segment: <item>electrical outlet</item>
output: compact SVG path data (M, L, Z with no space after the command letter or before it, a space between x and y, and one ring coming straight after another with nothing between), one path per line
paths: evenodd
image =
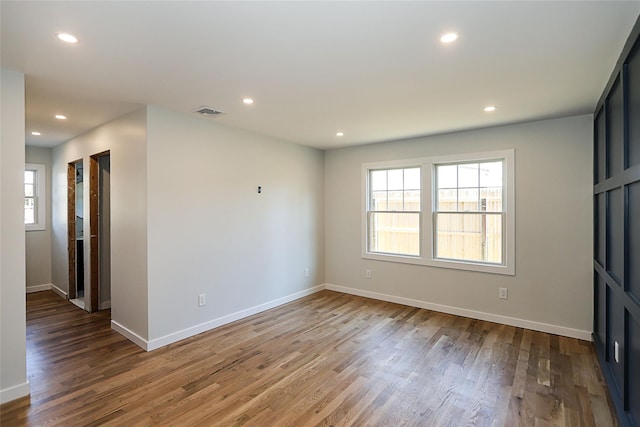
M499 288L499 298L503 299L507 299L508 297L508 292L507 288Z
M201 307L206 305L206 294L199 294L198 297L198 306Z
M619 363L619 345L617 341L615 341L614 344L614 358L616 363Z
M308 267L304 269L304 277L307 277L308 279L309 275L309 269Z
M367 279L371 279L372 277L372 270L370 269L366 269L365 272L365 276Z

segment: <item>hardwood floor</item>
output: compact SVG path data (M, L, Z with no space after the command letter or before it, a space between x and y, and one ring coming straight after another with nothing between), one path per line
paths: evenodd
M199 426L311 426L316 425L349 426L617 426L592 343L328 291L322 292L148 353L110 329L110 312L88 314L49 291L27 295L27 353L31 397L1 405L1 426L176 425Z

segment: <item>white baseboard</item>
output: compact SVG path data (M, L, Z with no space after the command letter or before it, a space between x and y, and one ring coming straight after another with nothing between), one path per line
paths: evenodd
M52 290L57 294L62 297L62 298L67 299L68 295L67 292L64 291L58 287L53 284L51 284L51 290Z
M202 323L152 340L147 340L113 320L111 322L112 328L146 351L151 351L215 328L276 307L320 291L324 289L395 303L486 321L584 340L591 341L591 331L582 330L506 316L433 303L385 294L329 284L322 284L302 291Z
M50 283L46 284L36 285L31 285L26 287L26 293L31 293L44 291L51 290L53 285Z
M0 390L0 405L22 397L28 396L30 393L30 385L28 381L25 381L24 383L4 389Z
M111 301L109 300L110 301L105 301L100 303L99 306L99 310L111 309Z
M111 319L111 328L125 337L146 351L149 351L148 346L148 341L132 331L115 321Z
M325 284L325 288L329 290L375 299L420 308L486 321L548 333L589 341L592 341L592 332L523 319L466 309L418 300L384 294L352 288L328 284Z
M52 290L62 298L67 299L67 293L53 284L50 283L46 284L36 285L26 286L26 293L31 293Z
M227 315L181 330L147 342L147 351L151 351L181 340L215 328L276 307L320 291L326 288L323 284L301 291L252 307Z

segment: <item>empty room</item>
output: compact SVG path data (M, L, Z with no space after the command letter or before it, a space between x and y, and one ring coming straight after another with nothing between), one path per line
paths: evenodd
M0 227L0 425L5 426L237 426L640 426L640 1L285 1L0 1Z

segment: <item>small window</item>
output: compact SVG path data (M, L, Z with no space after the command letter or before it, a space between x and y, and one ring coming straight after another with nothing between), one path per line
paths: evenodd
M45 206L45 166L41 164L26 164L24 174L24 221L26 231L44 230L46 225Z

